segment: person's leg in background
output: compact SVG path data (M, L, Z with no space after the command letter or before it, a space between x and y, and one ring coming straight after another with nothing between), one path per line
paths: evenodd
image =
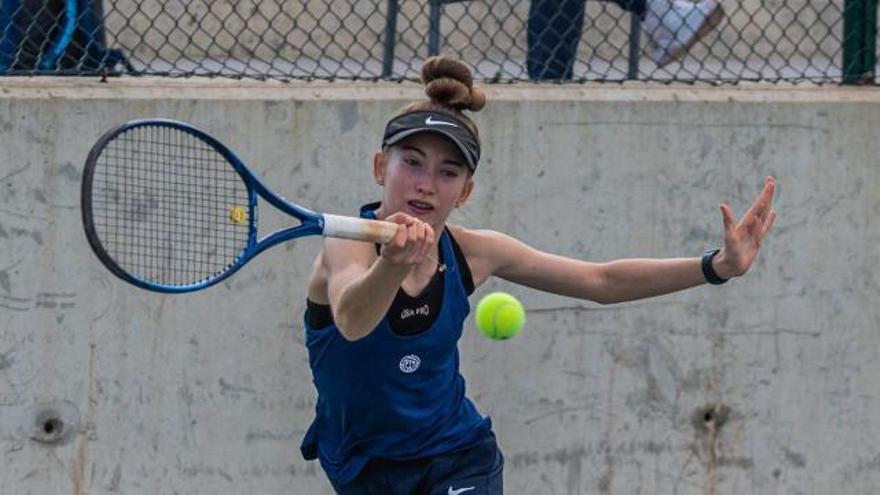
M12 68L18 48L19 41L21 37L21 32L15 21L16 15L20 6L18 0L0 0L0 73L5 72Z
M602 1L609 1L616 4L622 9L638 16L643 19L647 10L647 5L650 0L599 0ZM668 3L664 0L659 0L663 3ZM654 0L655 4L656 0Z
M693 45L717 26L724 17L724 11L719 0L701 0L694 2L687 0L647 0L646 9L642 17L644 29L650 39L650 56L661 67L684 56Z
M79 65L80 69L88 71L95 70L101 67L107 54L104 40L102 3L91 0L77 0L77 7L78 16L77 27L79 31L77 39L79 47L80 56Z
M687 0L600 0L614 2L624 10L640 17L644 23L644 31L648 35L651 58L661 67L683 56L691 46L717 26L725 14L718 0L701 0L694 2ZM584 11L586 0L533 0L530 6L528 25L528 43L527 66L529 77L535 80L560 80L572 78L572 71L583 26Z
M572 78L572 70L578 45L581 37L586 0L532 0L530 7L527 31L528 42L527 67L529 78L537 80L559 80Z
M114 71L120 63L129 73L133 73L134 69L120 49L112 49L107 46L104 22L103 0L77 0L77 32L71 47L70 54L77 70L87 72L106 70Z
M613 2L624 10L640 17L643 22L643 28L649 39L649 50L652 60L661 67L683 56L691 46L717 26L724 16L724 11L718 0L700 0L696 1L684 0L603 0Z

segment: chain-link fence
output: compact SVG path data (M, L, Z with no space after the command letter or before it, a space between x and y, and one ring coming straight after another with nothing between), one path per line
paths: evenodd
M758 81L876 82L876 0L591 0L473 1L451 0L331 0L311 1L273 0L125 0L106 2L90 0L0 0L0 74L72 74L121 73L179 76L215 76L290 79L416 79L422 60L434 53L451 53L470 64L479 78L492 81L547 80L600 81L649 80L672 81Z

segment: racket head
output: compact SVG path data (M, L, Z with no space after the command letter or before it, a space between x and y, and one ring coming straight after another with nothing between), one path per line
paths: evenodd
M84 168L81 195L81 209L84 228L89 244L101 262L118 277L139 287L160 292L188 292L208 287L226 278L253 256L257 243L257 209L255 181L239 159L219 141L186 123L165 119L146 119L128 122L105 133L91 149Z

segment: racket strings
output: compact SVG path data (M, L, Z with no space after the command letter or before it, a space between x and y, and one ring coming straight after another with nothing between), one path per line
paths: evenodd
M145 126L131 129L121 134L108 143L98 160L95 170L92 205L95 228L107 253L123 270L141 279L165 285L178 286L193 284L212 278L237 262L248 243L250 222L246 214L233 218L230 211L249 212L249 194L246 186L225 157L207 143L186 132L169 127Z

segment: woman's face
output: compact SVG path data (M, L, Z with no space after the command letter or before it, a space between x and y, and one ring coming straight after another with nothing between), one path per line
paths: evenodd
M374 173L377 183L384 186L384 195L382 205L383 215L388 215L401 211L431 224L436 230L443 226L454 208L465 201L473 189L473 182L459 150L451 141L441 135L429 132L422 132L407 138L377 154L374 160Z

